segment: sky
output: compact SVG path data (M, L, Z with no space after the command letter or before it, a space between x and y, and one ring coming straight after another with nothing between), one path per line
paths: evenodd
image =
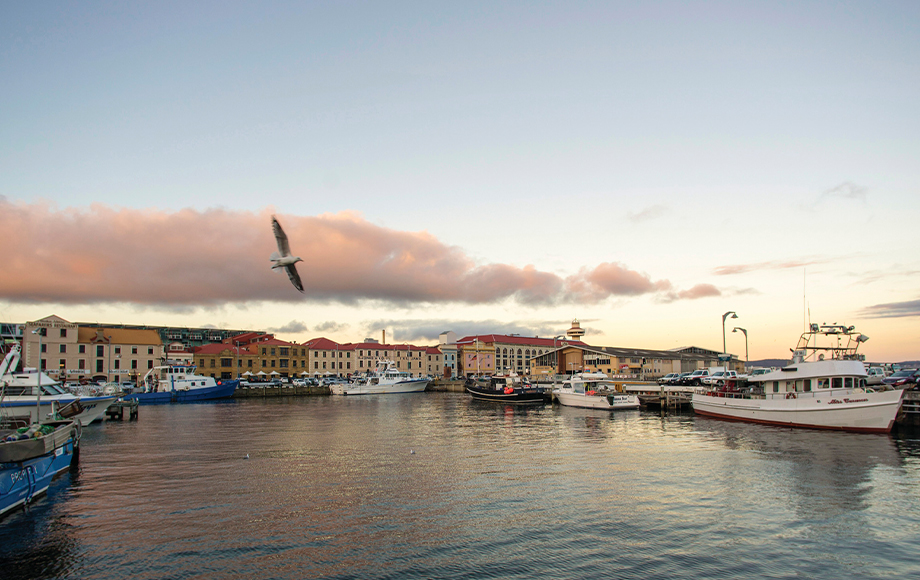
M574 2L223 2L7 2L0 4L0 221L4 251L0 290L0 321L18 323L54 314L72 321L266 330L297 343L321 336L348 343L386 335L390 343L434 344L443 331L555 336L579 319L591 345L666 349L693 345L756 359L787 358L807 322L854 325L871 339L860 350L878 363L920 359L920 10L918 2ZM298 293L284 274L271 271L273 214L288 235L306 291Z

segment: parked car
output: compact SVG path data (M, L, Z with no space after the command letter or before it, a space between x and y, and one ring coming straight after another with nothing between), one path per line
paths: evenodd
M685 378L689 377L693 373L689 372L683 372L676 377L672 378L668 384L672 386L680 385L684 384L683 382Z
M902 369L889 376L882 379L881 384L897 388L908 388L919 383L920 379L920 371L917 369Z
M721 379L726 375L725 371L716 371L711 374L700 379L701 383L707 385L718 384L715 382Z
M883 368L879 367L871 367L867 369L867 376L866 383L869 385L877 385L882 384L882 379L886 378L886 374Z
M670 380L671 381L680 377L680 373L669 373L657 379L658 384L661 385L670 384Z
M687 376L682 378L680 384L683 385L693 386L697 386L701 385L704 378L709 376L709 369L698 369Z

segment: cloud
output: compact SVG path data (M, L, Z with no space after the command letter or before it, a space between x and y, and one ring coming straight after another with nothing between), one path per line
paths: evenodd
M920 316L920 299L909 301L879 304L863 308L859 315L865 318L896 318Z
M708 297L721 296L722 292L717 288L710 284L698 284L687 290L681 291L676 291L668 292L659 297L659 300L663 302L672 302L678 300L694 300Z
M563 321L501 321L493 319L481 320L421 319L412 320L396 319L379 319L362 323L367 336L379 336L381 329L392 329L392 336L388 333L388 342L436 342L442 332L453 331L460 337L479 334L519 334L523 336L538 336L550 338L563 333L571 327L571 320ZM590 328L585 326L586 321L581 320L583 329L590 333Z
M276 248L270 225L271 207L256 213L221 209L168 211L122 208L94 204L84 208L59 209L49 202L15 203L0 197L0 227L5 239L5 270L0 282L0 298L17 303L93 304L111 302L166 308L206 307L253 301L299 302L306 298L292 289L286 275L270 272L269 256ZM394 304L437 303L493 304L510 298L534 306L566 302L595 303L616 296L636 296L673 291L668 280L657 280L617 262L582 268L567 278L529 266L520 267L499 263L477 264L458 247L446 245L427 232L406 232L380 227L351 212L313 216L278 215L294 253L304 259L297 266L304 283L307 301L350 303L373 300Z
M346 323L339 323L332 321L327 321L317 325L313 329L314 332L325 333L334 333L344 331L348 329L350 325Z
M630 221L637 222L644 222L653 220L663 216L670 212L670 208L662 205L654 205L637 212L629 212L627 215Z
M809 259L811 260L788 261L770 261L745 264L739 264L722 266L712 269L713 275L731 275L744 273L761 270L775 270L797 268L801 268L811 265L825 263L829 261L828 259Z
M860 201L865 202L867 198L868 188L864 186L857 185L851 182L844 182L836 186L823 192L818 200L819 203L829 198L833 198Z
M302 333L309 330L306 324L297 320L293 320L279 327L269 328L269 332L284 333Z

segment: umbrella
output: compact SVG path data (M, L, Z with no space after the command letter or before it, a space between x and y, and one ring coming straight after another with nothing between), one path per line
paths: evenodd
M304 371L299 374L302 376L307 376L309 373L306 371Z
M247 371L241 374L244 376L250 376L254 373L249 372L251 371Z
M258 376L266 376L264 375L268 374L263 371L259 371L259 372L255 374Z
M273 371L269 374L274 375L280 375L280 373L276 371Z

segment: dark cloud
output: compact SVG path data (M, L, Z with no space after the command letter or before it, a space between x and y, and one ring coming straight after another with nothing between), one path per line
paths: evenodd
M271 332L278 333L302 333L307 331L310 329L303 322L296 320L292 320L284 325L267 329Z
M368 336L378 336L383 329L392 329L393 336L387 336L387 342L436 342L442 332L454 331L459 337L480 334L519 334L523 336L538 336L550 338L562 334L571 327L571 321L501 321L492 319L480 320L434 319L399 320L386 319L368 321L363 324ZM583 329L590 333L589 321L581 321Z
M920 299L908 301L879 304L863 308L859 314L865 318L896 318L920 316Z

